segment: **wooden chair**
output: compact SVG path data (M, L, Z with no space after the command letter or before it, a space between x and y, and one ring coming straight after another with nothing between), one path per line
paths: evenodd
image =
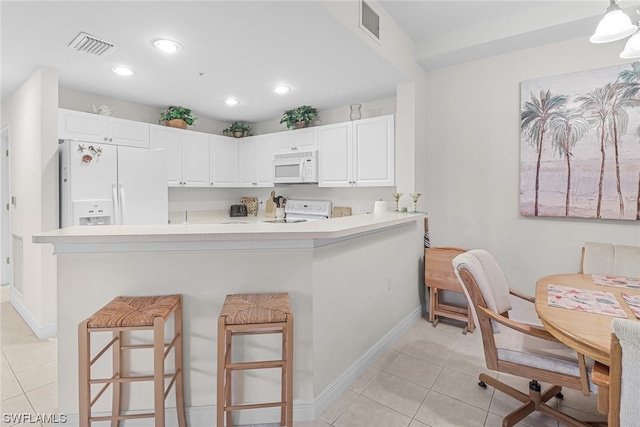
M640 277L640 247L636 246L619 245L615 245L607 243L586 242L582 249L581 264L581 273L588 274L613 275L627 277Z
M459 293L463 293L463 289L454 272L451 262L458 254L466 252L466 249L451 247L430 247L425 250L425 284L429 289L429 322L431 322L433 327L436 327L440 321L439 316L450 318L463 321L467 323L463 330L463 335L469 331L473 332L475 328L471 311L466 307L462 307L442 302L440 296L441 291L447 291Z
M588 425L561 412L545 403L555 396L562 399L561 391L564 386L579 390L585 395L590 394L589 373L593 362L558 341L543 328L511 320L508 313L511 308L509 294L533 303L535 299L510 289L505 277L494 258L485 250L473 250L457 256L452 263L465 292L475 319L481 331L487 368L496 371L530 379L528 395L484 373L479 375L479 385L484 388L488 384L523 403L519 408L504 417L502 425L506 427L514 425L534 411L540 411L570 426L583 426ZM554 384L546 390L542 391L538 380Z
M611 351L609 374L608 427L635 427L640 426L640 379L640 364L640 322L626 319L615 318L612 322Z

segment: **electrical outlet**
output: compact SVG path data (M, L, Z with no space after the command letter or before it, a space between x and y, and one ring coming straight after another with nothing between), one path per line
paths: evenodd
M363 206L362 204L358 204L357 207L357 212L358 214L362 214L363 212Z
M391 290L391 276L387 276L386 280L387 290L387 291Z

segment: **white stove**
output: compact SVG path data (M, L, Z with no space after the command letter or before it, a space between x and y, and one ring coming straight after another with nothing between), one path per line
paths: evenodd
M264 222L279 223L295 223L309 221L323 220L328 219L331 215L332 206L331 201L315 200L287 200L285 206L285 217L286 218L262 221Z
M328 219L331 215L331 201L315 200L287 200L285 207L285 216L287 220L303 219L308 221L313 220L321 220Z

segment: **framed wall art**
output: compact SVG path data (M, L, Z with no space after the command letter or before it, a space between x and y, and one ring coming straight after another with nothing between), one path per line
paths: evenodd
M606 219L640 220L640 62L530 80L521 82L520 138L521 158L520 181L520 214L524 216L540 216Z

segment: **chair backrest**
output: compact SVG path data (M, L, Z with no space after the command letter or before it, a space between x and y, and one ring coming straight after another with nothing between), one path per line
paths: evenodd
M583 274L595 274L614 275L614 245L606 243L590 242L586 242L582 249L582 264L581 269Z
M591 274L614 275L628 277L640 277L640 247L636 246L616 245L606 243L586 242L582 250L582 273L587 274Z
M490 369L497 370L497 352L494 333L499 331L496 325L485 315L479 315L475 307L480 306L508 317L508 312L511 308L508 284L505 277L494 258L486 250L472 250L459 255L452 260L452 264L469 303L469 309L471 309L476 323L480 328L482 334L486 365Z
M483 300L481 305L499 314L506 314L511 308L511 301L509 291L509 285L502 271L497 263L490 253L485 250L475 249L459 255L453 259L452 263L457 276L464 284L464 281L460 274L464 270L472 277L476 285ZM474 317L477 322L477 314L475 311L475 307L480 301L473 300L474 295L470 293L467 297L474 308Z
M640 410L638 393L640 389L640 342L640 322L626 319L614 318L611 325L613 333L612 338L611 352L609 410L609 427L638 425L640 418Z

